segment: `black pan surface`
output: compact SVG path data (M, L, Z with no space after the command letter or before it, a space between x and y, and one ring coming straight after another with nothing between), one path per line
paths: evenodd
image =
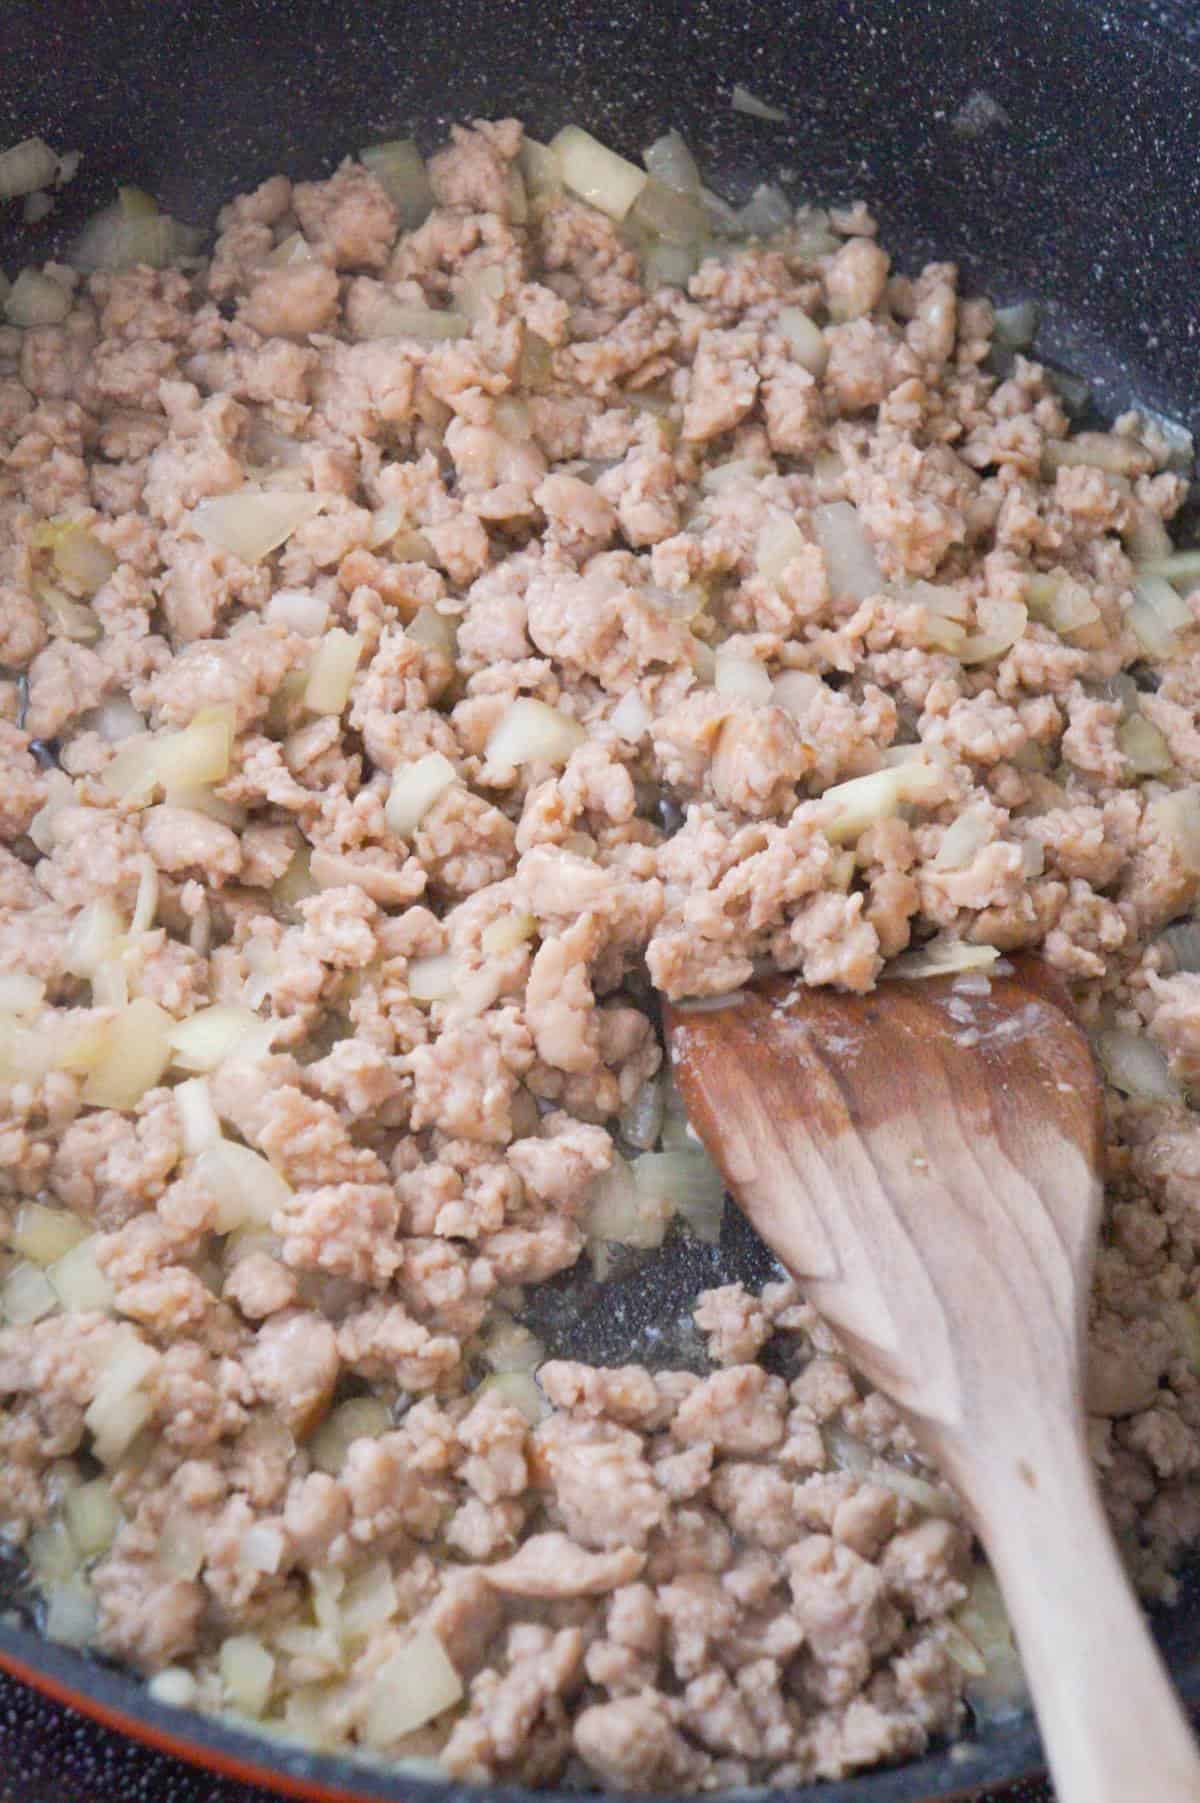
M0 145L40 132L59 148L84 151L83 169L54 218L33 231L0 217L0 262L10 270L56 253L121 180L145 186L181 219L206 224L226 198L276 170L320 176L365 141L413 132L430 148L455 118L520 113L540 136L576 121L632 154L670 124L697 149L712 184L735 201L783 169L794 197L826 202L864 196L880 214L886 243L910 265L931 254L958 260L970 285L1004 302L1031 295L1043 300L1040 353L1089 377L1099 410L1111 414L1135 399L1200 429L1200 7L1186 0L616 0L358 0L7 0L0 12ZM0 1566L0 1661L158 1740L184 1738L211 1767L248 1766L311 1795L455 1802L454 1786L381 1776L345 1762L308 1756L151 1704L133 1679L49 1644L2 1612L20 1601L19 1575ZM202 1777L127 1744L0 1676L0 1803L257 1803L261 1793ZM664 1365L690 1356L680 1323L697 1288L733 1275L760 1280L771 1264L748 1229L730 1221L720 1251L670 1247L602 1297L578 1278L547 1287L537 1324L555 1352L609 1363L644 1356ZM993 1794L1036 1767L1040 1753L1026 1717L901 1769L792 1795L835 1803L902 1803ZM1200 1581L1188 1579L1182 1604L1159 1623L1161 1641L1181 1690L1200 1709ZM789 113L782 125L745 118L728 106L735 80ZM529 1793L511 1787L486 1793L498 1803L528 1803ZM1023 1787L1011 1803L1049 1796Z

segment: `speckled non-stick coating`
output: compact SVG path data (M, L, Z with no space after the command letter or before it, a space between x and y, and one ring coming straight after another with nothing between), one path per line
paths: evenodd
M204 223L230 194L277 170L318 176L366 141L412 132L431 146L454 118L516 112L543 134L572 119L634 154L668 124L684 131L716 186L735 198L784 167L794 196L826 201L863 196L879 211L885 239L910 264L931 253L959 261L969 282L1004 301L1034 293L1044 300L1042 352L1089 375L1107 412L1136 398L1200 426L1200 6L1191 0L642 0L180 0L0 0L0 145L34 133L85 153L82 171L53 220L31 232L0 215L0 261L10 270L63 249L82 220L126 180L153 190L178 217ZM142 1751L0 1678L0 1803L258 1803L261 1793L222 1783ZM918 1803L1004 1785L1037 1762L1036 1735L1026 1719L903 1769L801 1794L824 1803ZM595 1310L586 1289L546 1298L549 1313L577 1353L612 1362L678 1314L689 1289L715 1270L666 1262ZM189 1732L189 1719L149 1704L134 1681L0 1623L0 1656L165 1733ZM340 1794L448 1802L474 1793L412 1781L367 1780L360 1767L281 1750L209 1722L194 1731L197 1750L271 1766ZM1192 1705L1200 1704L1200 1586L1191 1584L1185 1605L1162 1624L1168 1658ZM728 98L735 79L789 113L775 126L732 113ZM998 104L1007 122L970 137L954 126L961 106L979 92ZM719 1270L752 1273L755 1251L735 1230L722 1248ZM491 1790L493 1803L527 1803L529 1792ZM1036 1803L1044 1789L988 1793Z

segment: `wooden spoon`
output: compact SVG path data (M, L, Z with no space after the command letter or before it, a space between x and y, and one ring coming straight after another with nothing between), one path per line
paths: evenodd
M669 1051L691 1120L750 1221L802 1284L864 1375L900 1405L926 1451L960 1490L1008 1604L1061 1803L1199 1803L1200 1757L1123 1570L1100 1502L1084 1437L1081 1380L1084 1311L1101 1204L1102 1094L1087 1041L1056 982L1038 962L1019 960L985 985L978 977L888 981L864 998L774 979L709 1012L665 1007Z

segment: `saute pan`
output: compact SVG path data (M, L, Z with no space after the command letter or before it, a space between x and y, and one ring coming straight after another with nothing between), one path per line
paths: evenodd
M0 262L10 269L57 252L121 180L151 189L177 218L203 224L225 199L277 170L318 177L364 141L413 132L429 147L454 119L517 113L541 136L572 120L632 154L670 124L693 144L713 186L736 200L783 168L796 199L870 201L902 262L954 258L971 286L1005 302L1034 295L1043 303L1038 353L1089 378L1095 407L1108 415L1135 400L1200 430L1200 6L1189 0L558 0L5 0L0 15L0 145L37 133L84 161L55 218L33 229L0 217ZM0 1803L244 1802L244 1784L311 1799L454 1803L462 1788L305 1753L152 1703L132 1677L41 1639L25 1603L19 1566L0 1567ZM697 1288L737 1276L760 1282L771 1262L746 1227L731 1219L721 1247L667 1251L603 1293L579 1276L546 1287L536 1328L555 1353L605 1362L673 1356L661 1323L682 1319ZM1025 1716L898 1769L792 1794L796 1803L908 1803L994 1794L1039 1766L1036 1730ZM1182 1602L1157 1624L1175 1680L1193 1707L1200 1707L1200 1580L1185 1577ZM46 1695L208 1769L200 1775L142 1753L44 1700ZM730 108L735 81L786 112L786 122L763 122ZM495 1786L487 1803L529 1803L530 1792Z

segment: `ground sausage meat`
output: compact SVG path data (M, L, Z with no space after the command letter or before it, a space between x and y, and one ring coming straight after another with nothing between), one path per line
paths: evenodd
M1159 568L1186 487L1159 428L1133 414L1074 440L1051 375L993 337L993 311L944 264L896 275L865 207L802 212L771 241L726 239L697 265L566 193L509 119L457 127L422 183L402 148L347 162L324 182L273 178L225 208L208 262L77 276L60 265L63 322L0 331L0 760L0 1534L29 1555L52 1634L124 1660L169 1695L322 1748L440 1761L456 1778L677 1791L804 1783L911 1756L967 1719L987 1580L958 1504L885 1399L866 1388L792 1282L749 1286L711 1249L712 1288L598 1365L555 1343L555 1276L574 1271L611 1327L632 1276L668 1240L718 1241L722 1201L664 1070L649 981L674 997L716 995L771 967L865 991L896 956L965 966L1035 945L1069 982L1109 1073L1109 1208L1091 1307L1091 1446L1115 1527L1144 1592L1167 1601L1200 1519L1200 927L1200 630L1192 561Z

